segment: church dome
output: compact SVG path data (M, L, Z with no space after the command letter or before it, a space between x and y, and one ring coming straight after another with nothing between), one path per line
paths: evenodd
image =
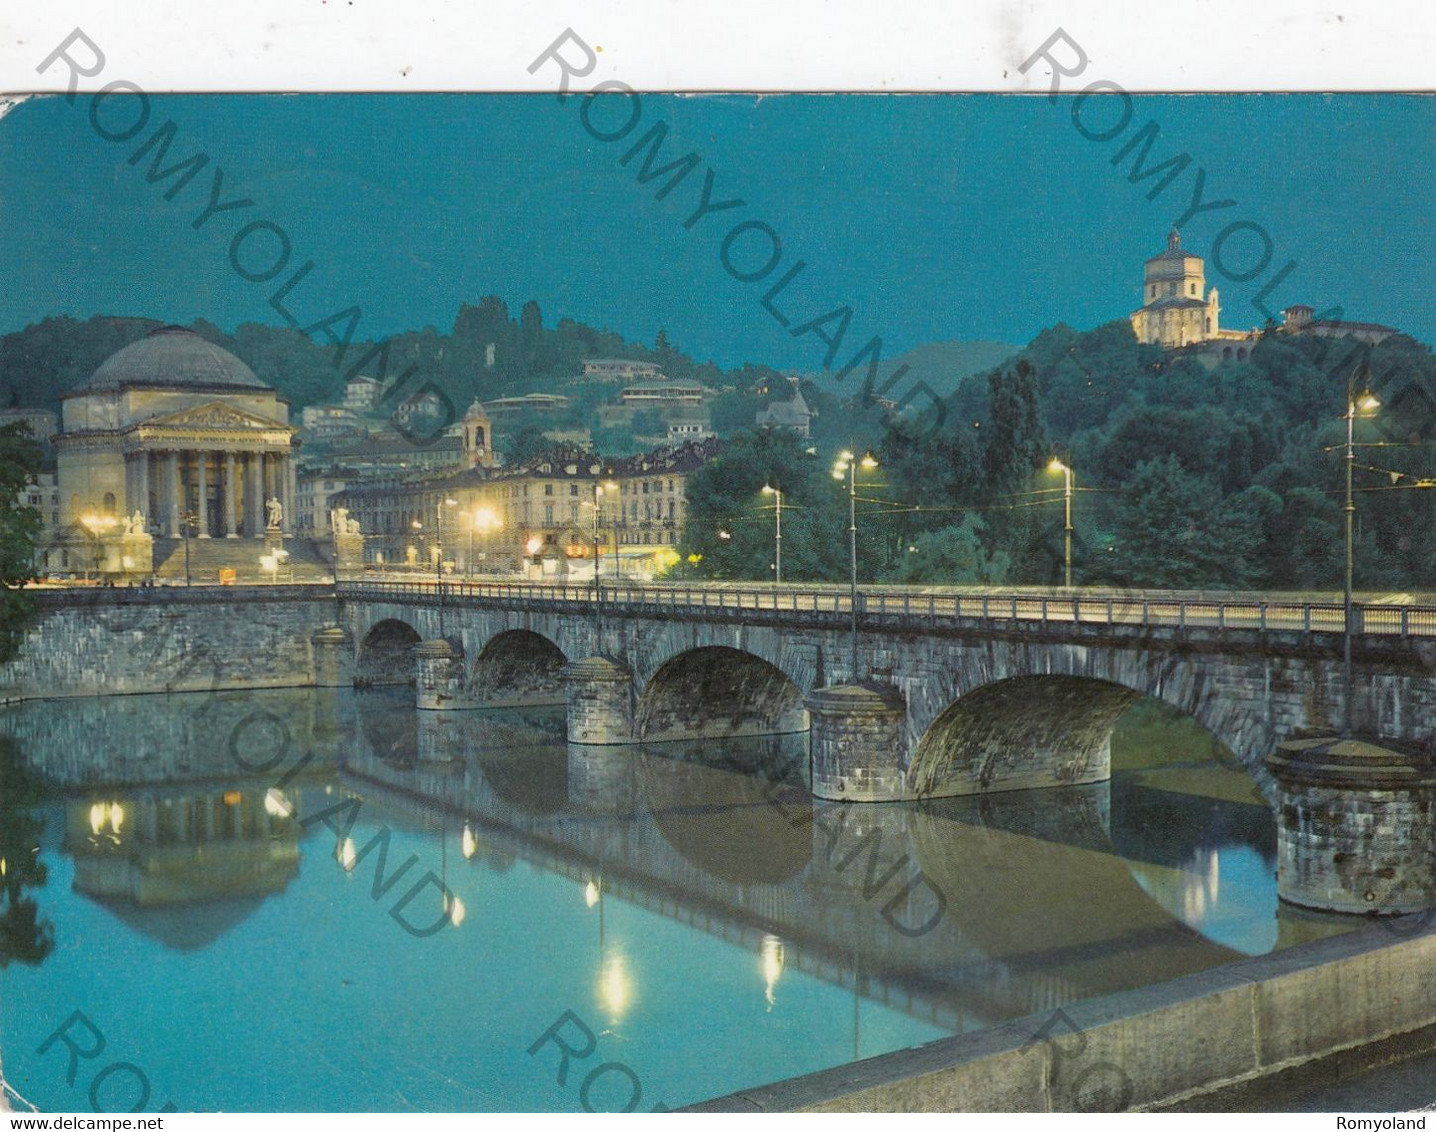
M249 367L233 354L211 343L199 335L182 327L171 325L152 330L146 337L119 350L102 363L88 380L71 392L75 394L117 390L123 387L219 389L271 389Z

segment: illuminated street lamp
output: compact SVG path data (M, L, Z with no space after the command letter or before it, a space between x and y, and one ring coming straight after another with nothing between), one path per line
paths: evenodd
M594 555L594 574L593 579L595 618L595 646L597 651L601 630L601 611L602 595L600 578L601 558L600 531L601 506L604 492L617 490L617 484L611 481L595 480L593 486L593 531L592 536Z
M852 678L855 683L858 679L858 618L856 517L856 474L859 466L868 471L877 468L880 464L870 452L857 460L852 452L844 450L839 456L832 473L835 480L841 481L846 478L848 482L850 552L850 598L851 620L850 643Z
M1347 431L1345 454L1345 562L1344 585L1344 709L1342 738L1350 738L1352 733L1353 678L1352 673L1352 630L1354 563L1354 519L1355 509L1353 489L1354 453L1354 423L1357 416L1371 417L1381 408L1381 402L1369 389L1370 370L1363 362L1354 368L1348 378L1346 423ZM1358 396L1355 391L1358 374L1362 376L1363 392Z
M1072 584L1072 540L1073 536L1072 513L1072 501L1074 476L1071 467L1054 457L1047 467L1050 472L1061 472L1064 476L1064 544L1064 586L1070 590Z
M444 498L436 506L436 524L434 540L436 578L438 602L440 637L445 636L444 613L443 554L441 538L443 510L444 506L457 506L457 500L450 498Z
M781 584L781 521L783 498L782 490L766 483L761 491L766 495L772 495L775 499L775 546L774 563L775 585Z

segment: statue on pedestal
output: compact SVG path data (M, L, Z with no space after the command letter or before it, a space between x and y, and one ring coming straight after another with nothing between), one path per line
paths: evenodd
M280 529L283 515L283 509L282 505L277 497L271 497L266 504L267 516L267 529L276 530Z

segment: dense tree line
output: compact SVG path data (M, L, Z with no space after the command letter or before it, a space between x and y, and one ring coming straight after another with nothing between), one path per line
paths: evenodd
M1376 415L1356 422L1357 587L1369 590L1436 588L1436 465L1430 443L1436 430L1436 360L1427 346L1399 334L1371 347L1354 341L1268 331L1245 360L1206 368L1190 355L1139 345L1125 320L1082 333L1058 324L1001 367L964 383L939 412L874 420L855 403L824 405L836 428L815 439L813 456L788 437L753 435L735 443L727 456L693 479L686 553L703 555L696 571L714 576L769 577L772 553L771 501L759 494L764 481L787 476L796 509L784 528L784 578L840 581L847 576L846 489L828 476L837 449L873 450L882 466L859 491L860 571L864 578L919 583L1061 584L1063 563L1063 476L1049 466L1056 457L1074 469L1074 584L1088 585L1335 591L1341 584L1343 559L1344 449L1348 379L1370 386L1383 403ZM812 400L836 399L820 389Z

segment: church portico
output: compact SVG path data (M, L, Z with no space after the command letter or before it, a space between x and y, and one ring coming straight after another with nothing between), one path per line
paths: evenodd
M277 497L283 510L282 531L290 534L293 493L293 457L285 451L244 449L236 439L210 447L167 447L157 438L150 446L125 453L125 514L139 511L148 519L154 533L175 539L184 536L185 516L189 516L189 535L200 538L264 538L267 524L265 503Z

